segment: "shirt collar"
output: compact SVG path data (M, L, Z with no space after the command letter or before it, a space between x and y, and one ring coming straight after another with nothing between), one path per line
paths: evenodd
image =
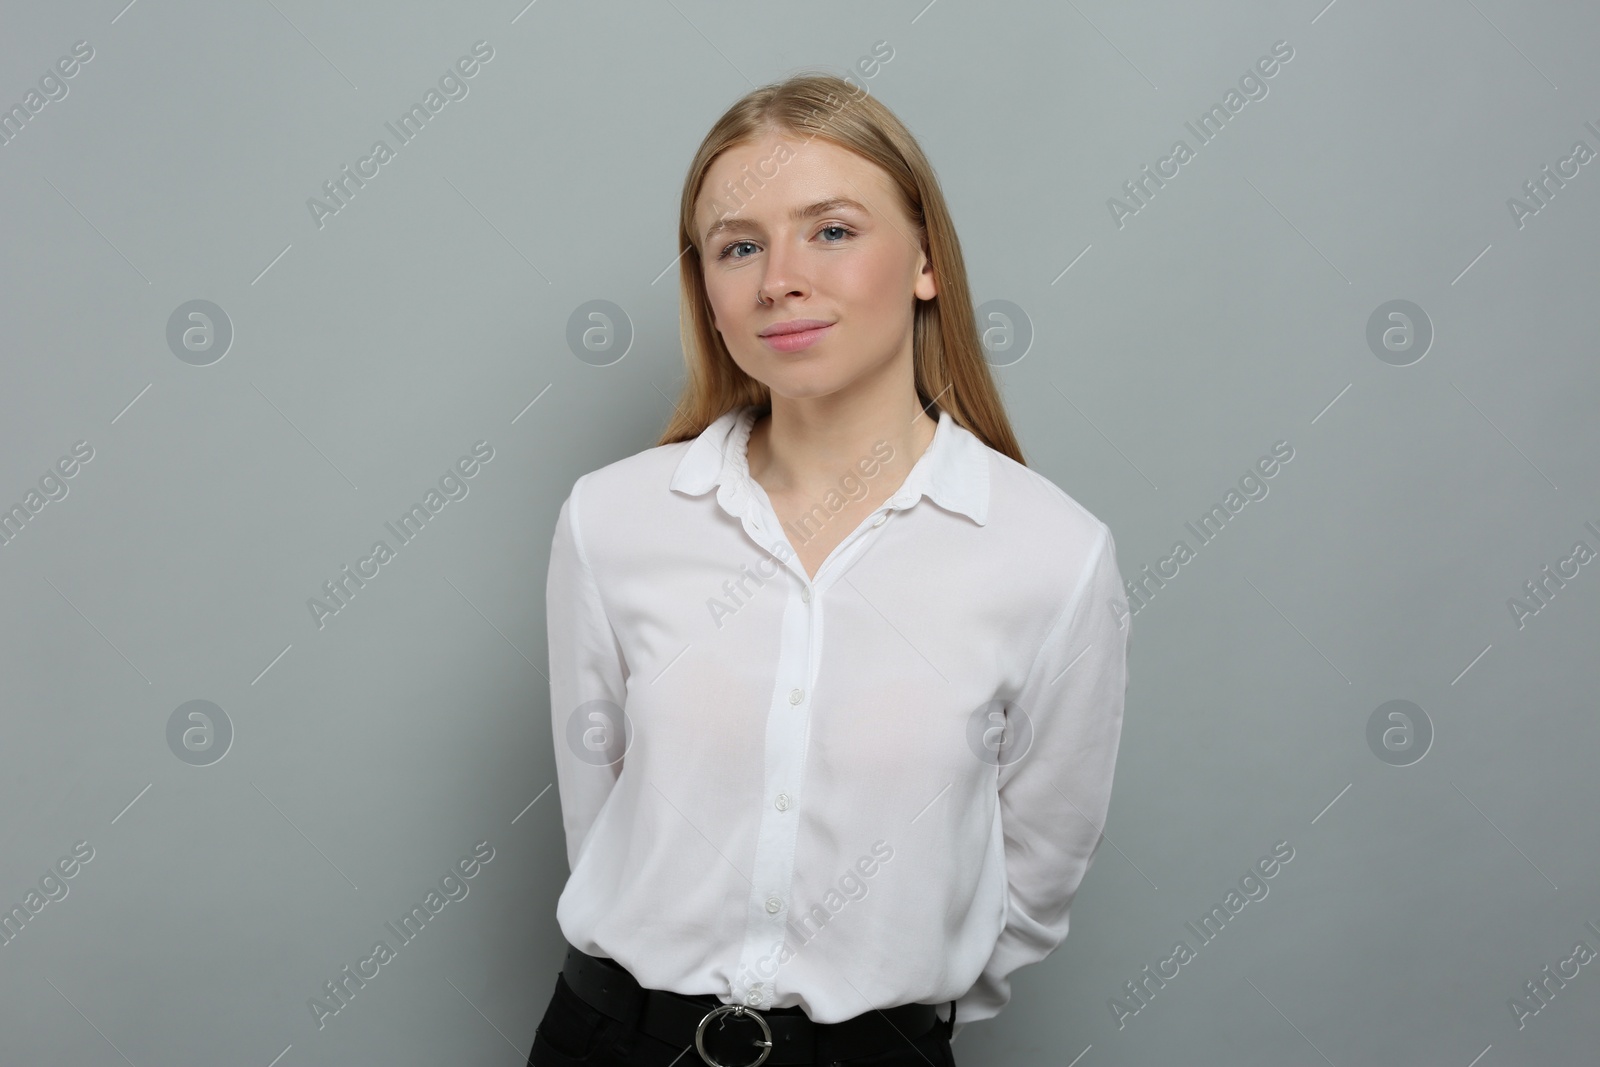
M909 508L925 495L947 510L964 514L980 525L986 525L990 493L988 446L966 429L957 424L948 412L940 409L938 423L932 441L888 503L892 508ZM753 498L747 460L747 445L760 405L748 405L730 410L712 422L692 442L675 469L669 488L698 496L717 486L719 503L734 516L741 517Z

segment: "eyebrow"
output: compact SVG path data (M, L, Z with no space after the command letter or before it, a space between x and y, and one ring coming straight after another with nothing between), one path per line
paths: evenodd
M791 209L789 216L794 222L831 213L842 208L854 210L864 215L871 215L861 203L847 197L835 196L804 206ZM702 239L702 243L709 243L714 237L726 231L751 228L756 224L746 216L731 215L721 217L707 229Z

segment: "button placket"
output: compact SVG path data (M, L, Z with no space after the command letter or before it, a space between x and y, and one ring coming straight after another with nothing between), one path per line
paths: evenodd
M752 1005L767 1003L775 995L769 946L784 941L785 903L791 891L798 820L787 813L795 804L805 762L809 729L809 688L817 626L810 598L800 595L805 588L803 583L789 586L782 619L773 695L766 719L764 758L764 791L774 802L763 806L758 828L744 943L742 947L739 974L751 976L749 989L732 991Z

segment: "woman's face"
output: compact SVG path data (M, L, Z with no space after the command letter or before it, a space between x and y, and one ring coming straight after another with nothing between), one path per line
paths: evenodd
M757 141L728 148L710 166L696 204L695 230L715 325L738 367L778 395L793 398L825 396L864 381L903 359L909 376L915 300L935 297L935 280L916 231L886 173L874 163L821 138L805 142L793 134L769 133ZM806 319L823 327L790 336L763 336L763 330Z

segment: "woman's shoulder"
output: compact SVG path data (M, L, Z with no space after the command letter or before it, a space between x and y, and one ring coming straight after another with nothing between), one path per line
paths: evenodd
M651 543L652 537L639 538L640 531L655 535L671 525L665 489L690 442L679 442L648 448L597 467L576 477L559 507L590 566L604 571L619 555L631 555L640 544Z
M1086 556L1097 548L1101 540L1111 534L1108 525L1056 482L1038 469L1025 465L996 450L988 449L990 457L990 519L1003 533L1028 544L1047 545L1054 554Z
M981 556L988 580L1018 622L1025 646L1034 647L1067 604L1072 604L1094 575L1116 569L1115 547L1109 526L1046 473L1017 461L996 450L988 449L989 498L984 529L973 534L985 543Z
M581 493L585 508L606 501L625 501L639 502L644 494L665 486L693 442L688 440L651 447L620 458L580 475L573 483L569 496Z

